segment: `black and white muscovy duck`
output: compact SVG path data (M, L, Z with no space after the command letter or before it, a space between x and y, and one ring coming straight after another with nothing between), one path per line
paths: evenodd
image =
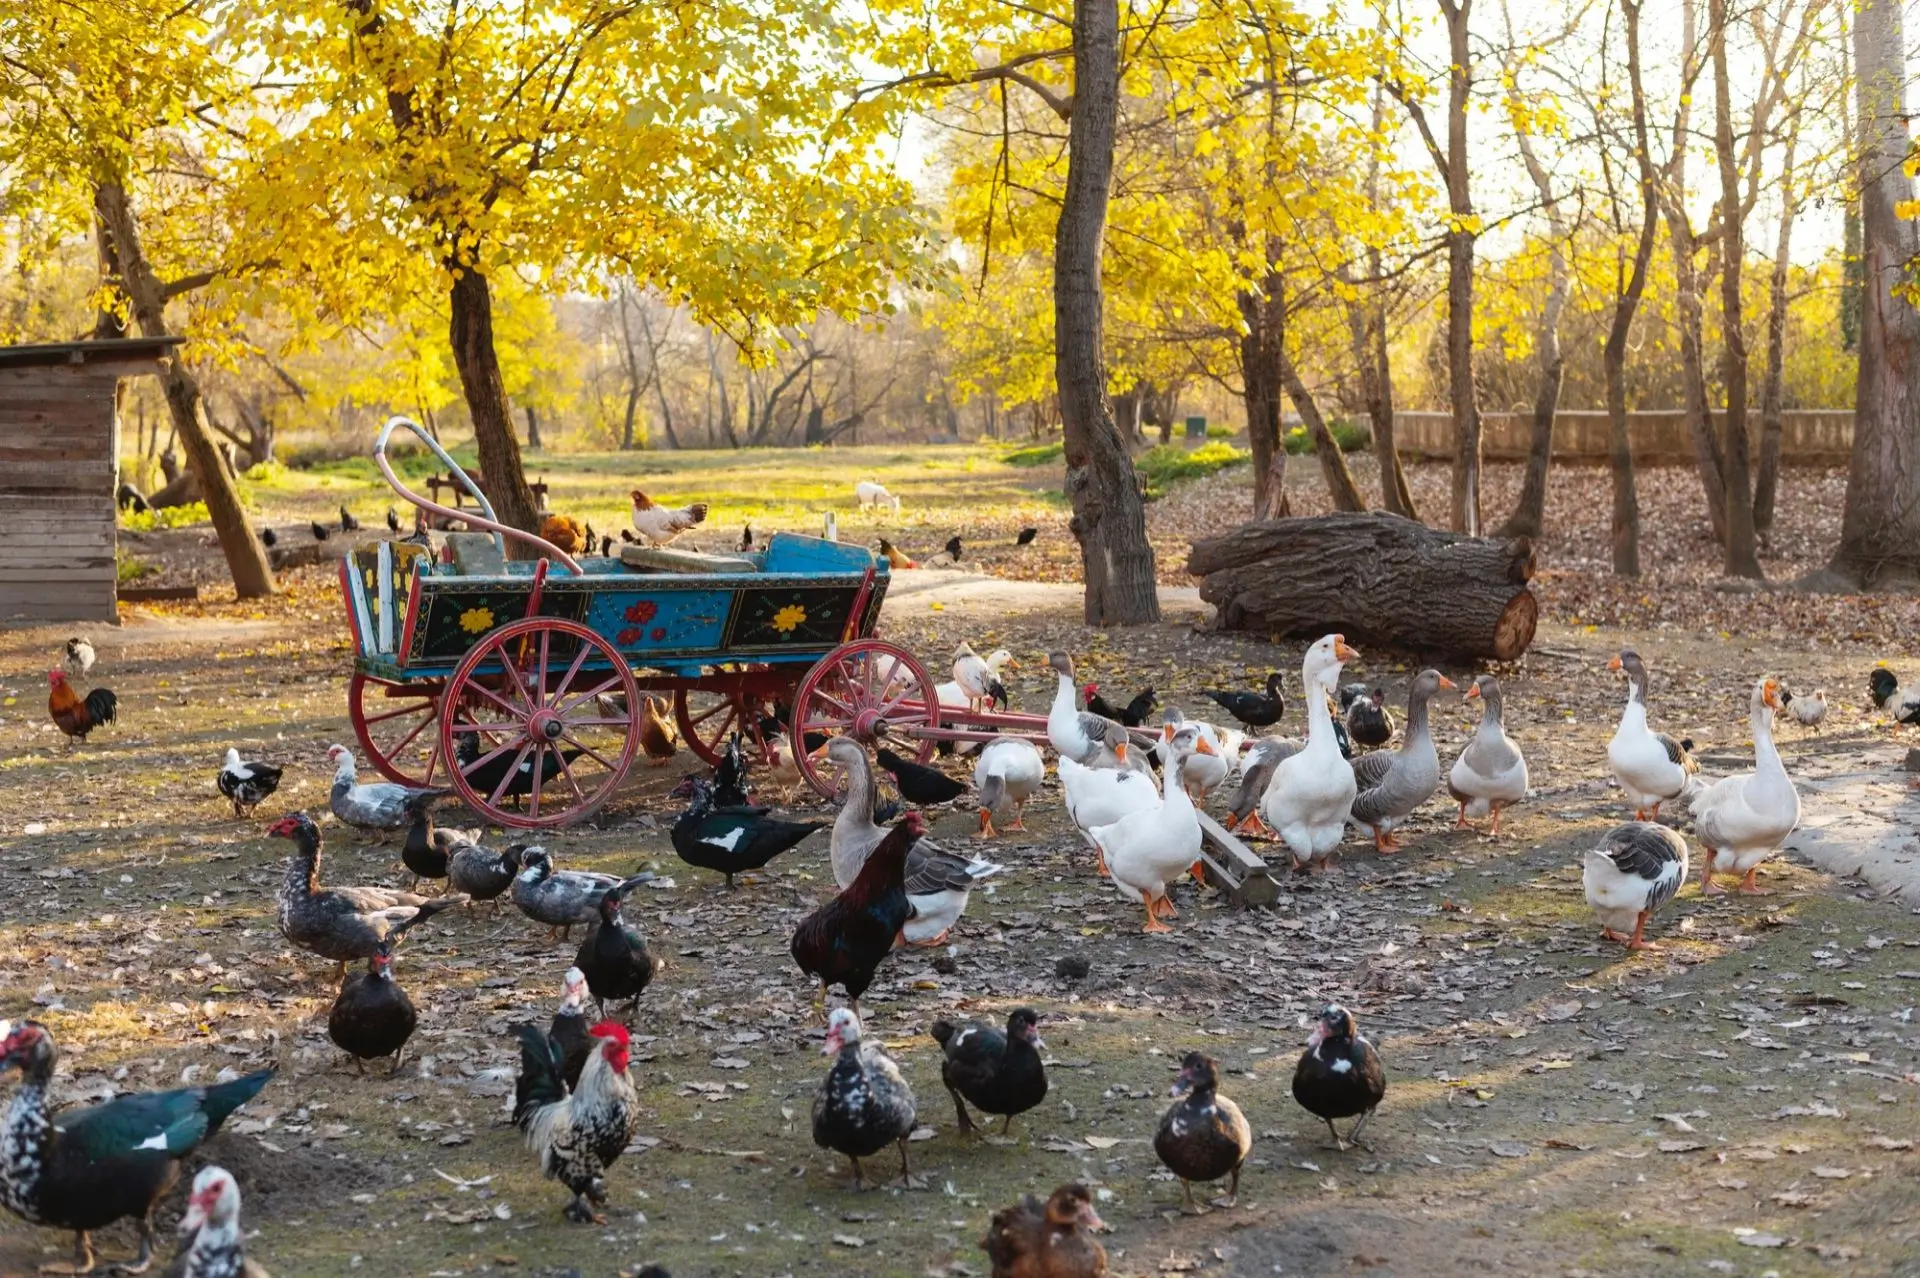
M913 912L903 934L908 945L924 946L940 945L964 912L973 886L1005 868L986 860L958 855L921 836L908 851L904 877ZM851 887L869 854L889 833L875 814L877 792L872 767L861 744L847 737L834 737L815 755L832 761L848 773L847 796L832 828L830 858L836 881L844 890Z
M1371 750L1385 746L1392 738L1395 728L1395 719L1385 703L1386 688L1378 685L1369 690L1365 684L1347 684L1341 690L1346 731L1351 741Z
M447 875L449 892L465 894L471 901L493 901L497 912L499 898L510 890L521 868L522 845L515 845L500 851L485 848L475 843L455 849L449 853Z
M404 1058L404 1047L417 1026L417 1015L409 997L393 978L391 941L382 941L369 959L366 971L352 974L344 982L329 1014L328 1031L331 1040L354 1059L356 1072L364 1072L362 1061L391 1055L394 1059L388 1075L398 1072Z
M483 752L480 732L459 733L455 746L455 754L465 781L475 791L496 803L502 799L529 796L533 787L534 765L530 749L523 758L519 747L500 750L491 739ZM560 760L551 750L542 750L540 767L542 791L565 775ZM578 748L562 751L568 766L584 752ZM514 773L508 781L509 770Z
M719 763L715 767L712 783L713 803L720 807L746 806L750 802L747 785L748 771L744 753L741 747L740 733L736 731L730 734Z
M367 832L382 833L403 828L409 824L414 810L452 792L443 788L415 788L382 781L364 784L357 783L357 766L352 750L336 743L328 748L327 759L337 768L330 792L330 810L343 824Z
M688 865L724 873L729 890L734 886L734 876L765 867L774 857L796 846L812 833L827 826L826 821L790 822L768 816L772 809L762 806L724 806L717 803L718 795L703 778L687 777L672 792L672 797L687 799L690 804L672 827L671 836L675 851Z
M229 747L215 782L219 792L231 801L236 817L250 817L256 806L276 792L284 771L282 766L256 760L243 762L237 749Z
M1005 1034L985 1024L973 1021L958 1029L947 1020L936 1020L930 1027L931 1036L943 1046L942 1078L953 1097L961 1132L975 1130L966 1106L968 1102L985 1113L1004 1116L1003 1135L1009 1130L1012 1117L1035 1108L1048 1093L1048 1080L1038 1048L1045 1047L1037 1029L1040 1018L1031 1008L1021 1007L1010 1013Z
M1301 1106L1325 1121L1339 1151L1359 1142L1360 1134L1387 1091L1382 1061L1372 1044L1358 1034L1353 1016L1343 1007L1336 1004L1325 1007L1309 1036L1307 1046L1297 1064L1292 1084L1293 1096ZM1357 1116L1359 1121L1343 1141L1332 1120Z
M1267 678L1264 692L1206 690L1202 694L1222 707L1235 719L1250 729L1267 728L1278 722L1283 715L1285 703L1281 692L1282 676L1279 671L1272 671Z
M429 806L417 805L413 810L406 838L401 851L401 861L414 878L411 887L417 887L421 878L443 879L448 876L449 857L461 848L477 844L483 832L479 829L461 830L438 827Z
M567 939L574 924L590 924L598 918L601 899L607 891L618 888L624 892L655 877L649 871L624 880L609 874L584 871L555 871L551 855L543 847L531 846L520 852L521 868L512 885L513 902L527 917L552 929L550 937Z
M630 999L629 1018L637 1008L638 999L662 966L638 931L626 925L621 914L622 899L631 886L623 882L602 894L598 907L599 917L576 952L574 967L583 973L603 1015L608 1002Z
M272 1278L264 1268L245 1256L239 1220L241 1201L239 1188L231 1174L219 1166L206 1166L198 1172L191 1187L187 1212L179 1225L180 1245L162 1278Z
M897 1142L901 1154L904 1180L911 1181L906 1142L916 1123L916 1100L894 1061L877 1044L864 1041L858 1016L849 1008L836 1008L830 1016L823 1052L836 1058L816 1092L812 1109L812 1133L815 1144L850 1157L857 1189L864 1183L860 1161Z
M563 1076L563 1056L560 1047L534 1025L522 1024L513 1028L521 1048L521 1070L516 1084L514 1120L547 1177L558 1180L574 1194L563 1215L575 1223L606 1223L598 1209L607 1199L606 1173L631 1140L638 1123L637 1095L628 1076L629 1036L625 1026L605 1020L588 1031L593 1045L576 1085L570 1093Z
M1217 1093L1217 1064L1201 1052L1189 1052L1183 1060L1181 1071L1169 1094L1181 1098L1166 1112L1154 1141L1154 1149L1164 1165L1182 1180L1188 1209L1197 1210L1192 1190L1193 1181L1210 1182L1231 1175L1227 1206L1236 1200L1240 1169L1252 1147L1252 1130L1235 1102Z
M0 1045L0 1074L17 1065L23 1075L0 1127L0 1203L29 1223L75 1231L75 1272L88 1272L94 1263L89 1233L124 1218L135 1219L140 1237L139 1254L128 1272L140 1273L150 1264L155 1244L154 1213L178 1177L181 1160L219 1129L228 1116L257 1094L274 1074L272 1068L208 1086L120 1096L94 1107L50 1113L47 1095L59 1052L45 1025L29 1020L13 1028Z
M432 898L376 887L323 888L320 883L321 838L316 824L302 811L284 817L267 830L270 836L291 839L295 844L278 897L277 922L282 933L293 945L339 964L342 978L349 962L372 957L383 941L395 940L409 928L444 909L466 902L465 896L451 895Z
M892 776L902 797L909 802L922 807L949 803L966 793L970 787L966 782L950 776L939 770L902 757L889 749L882 747L875 754L877 764Z
M564 974L562 999L548 1028L548 1035L561 1051L564 1078L569 1090L576 1086L593 1044L584 1011L588 990L585 974L577 967L572 967Z

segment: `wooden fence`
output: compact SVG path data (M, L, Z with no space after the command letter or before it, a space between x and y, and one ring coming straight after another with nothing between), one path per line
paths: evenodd
M1782 460L1795 465L1846 465L1851 447L1853 410L1795 410L1782 414ZM1629 434L1636 463L1646 465L1691 464L1694 455L1682 411L1675 410L1629 412ZM1610 422L1605 411L1571 410L1557 413L1553 454L1556 459L1579 463L1604 463L1610 455ZM1405 411L1396 414L1396 438L1403 455L1452 458L1454 445L1453 415L1445 412ZM1532 424L1531 413L1482 413L1483 456L1492 460L1521 460L1527 455ZM1758 453L1759 414L1751 411L1747 419L1754 455Z

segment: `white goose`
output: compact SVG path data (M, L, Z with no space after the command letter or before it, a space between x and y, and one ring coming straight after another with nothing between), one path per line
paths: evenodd
M1448 790L1460 807L1455 829L1466 827L1470 817L1476 819L1492 812L1491 834L1498 836L1502 809L1525 798L1529 777L1525 757L1504 730L1502 689L1496 677L1482 673L1466 691L1464 697L1482 699L1485 709L1477 730L1453 766L1448 779Z
M1169 885L1197 865L1203 837L1194 804L1180 781L1181 765L1190 753L1211 754L1214 748L1191 726L1185 726L1172 739L1172 750L1159 801L1123 820L1091 829L1088 833L1101 852L1116 886L1128 897L1142 902L1146 910L1145 932L1171 931L1163 920L1178 915L1167 894Z
M1089 767L1063 755L1057 760L1065 806L1070 819L1096 853L1099 872L1104 875L1108 871L1098 843L1092 836L1093 829L1119 822L1136 813L1149 809L1159 802L1159 789L1151 774L1127 769Z
M1337 633L1319 639L1307 650L1301 670L1308 721L1307 745L1279 762L1259 806L1259 815L1292 854L1295 870L1323 866L1340 842L1358 788L1353 770L1340 750L1327 700L1338 683L1343 663L1360 655Z
M1062 760L1071 760L1087 766L1128 766L1125 728L1112 720L1080 709L1072 659L1066 652L1049 653L1048 663L1058 676L1056 696L1050 708L1047 723L1049 742ZM1111 760L1102 757L1105 752L1111 752Z
M1773 715L1782 705L1780 684L1770 676L1757 680L1751 696L1750 723L1756 755L1756 771L1719 779L1692 802L1696 834L1705 847L1701 878L1703 896L1725 891L1712 881L1717 859L1725 857L1733 871L1743 876L1736 890L1747 893L1764 893L1754 882L1758 865L1776 852L1799 823L1800 806L1796 790L1784 768L1773 739Z
M995 812L1010 803L1013 809L1013 819L1006 829L1025 831L1022 815L1024 806L1039 789L1045 776L1044 760L1037 748L1022 737L999 737L986 744L976 763L974 778L979 798L981 837L995 837L993 818Z
M1630 680L1630 695L1617 729L1608 746L1608 759L1625 795L1634 803L1636 820L1656 820L1661 804L1685 796L1698 769L1690 740L1680 740L1649 730L1647 715L1648 673L1639 655L1628 648L1609 661L1609 669L1624 672Z
M1192 751L1179 763L1180 780L1195 803L1202 804L1211 791L1226 781L1231 774L1244 733L1235 728L1224 733L1212 724L1197 720L1188 720L1177 707L1169 707L1164 714L1161 744L1157 752L1163 767L1172 766L1172 743L1176 734L1185 727L1192 727L1209 748L1206 752Z

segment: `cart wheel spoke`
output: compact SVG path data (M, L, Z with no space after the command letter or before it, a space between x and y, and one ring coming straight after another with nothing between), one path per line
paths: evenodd
M509 788L525 762L528 750L534 745L530 740L520 748L511 766L505 771L489 797L488 801L490 805L497 806L502 796ZM511 745L502 749L510 749Z
M555 710L562 715L568 715L573 710L621 684L622 680L620 673L616 673L603 682L571 699L564 704L556 704Z
M582 751L583 754L590 757L609 769L613 769L614 765L596 750L582 742L570 734L563 734L562 739Z
M365 715L365 722L370 725L409 715L423 715L430 719L437 713L437 706L431 703L408 706L374 715Z

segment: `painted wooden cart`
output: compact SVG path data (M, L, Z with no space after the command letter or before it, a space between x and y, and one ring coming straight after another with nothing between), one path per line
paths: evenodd
M395 429L409 430L457 476L464 474L416 423L398 416L386 422L373 458L398 496L477 531L450 534L439 556L412 541L380 539L358 545L341 564L342 589L355 649L348 707L359 745L382 775L408 785L447 785L487 819L521 829L560 826L583 819L610 799L635 762L643 696L664 699L684 744L713 764L734 730L765 758L763 723L773 716L794 725L796 738L844 732L871 745L881 732L912 744L923 762L939 740L983 740L1003 732L1044 733L1044 718L943 710L934 683L912 653L874 636L889 582L888 564L862 547L779 532L758 551L721 555L623 545L621 557L572 556L538 537L501 525L482 492L469 488L480 512L450 510L410 491L387 461L387 445ZM804 749L795 752L805 779L824 795L834 789ZM508 560L508 537L534 546L539 559Z

